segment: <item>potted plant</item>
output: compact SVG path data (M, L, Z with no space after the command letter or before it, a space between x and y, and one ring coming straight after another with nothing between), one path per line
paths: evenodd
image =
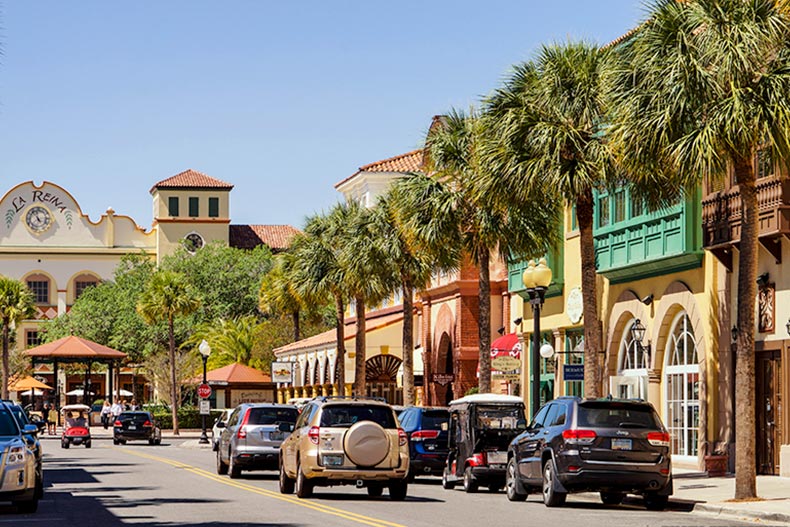
M726 446L725 444L717 444L715 448L709 453L704 456L705 470L709 478L710 477L721 477L727 474L728 468L728 458Z

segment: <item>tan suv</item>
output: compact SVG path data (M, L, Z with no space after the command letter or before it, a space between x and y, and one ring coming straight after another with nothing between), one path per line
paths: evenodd
M387 486L391 500L404 500L407 493L407 478L409 467L408 437L399 426L392 408L384 402L365 398L320 397L313 400L304 407L295 425L293 432L280 446L280 491L285 494L296 492L299 498L309 498L315 486L327 486L352 484L359 488L365 487L370 496L379 496Z

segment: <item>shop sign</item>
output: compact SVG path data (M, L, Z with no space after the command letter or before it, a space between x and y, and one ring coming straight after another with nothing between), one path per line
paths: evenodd
M292 382L292 376L293 362L277 361L271 363L271 373L272 381L276 383L288 383Z
M584 381L584 364L564 364L563 367L563 379L566 381Z
M432 373L431 378L432 382L440 385L445 386L455 381L455 374L451 373Z

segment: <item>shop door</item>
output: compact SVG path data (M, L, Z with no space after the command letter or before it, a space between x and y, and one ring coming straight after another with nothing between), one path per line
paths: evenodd
M779 473L779 451L782 439L782 434L780 418L782 388L781 383L781 356L779 351L757 353L756 360L756 424L757 468L758 474L774 475Z

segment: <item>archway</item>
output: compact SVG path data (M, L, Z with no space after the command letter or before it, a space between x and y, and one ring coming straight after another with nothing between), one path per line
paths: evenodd
M388 354L386 355L377 355L371 358L366 361L366 395L372 397L381 397L391 404L403 404L403 392L397 388L397 374L402 362L400 358Z

